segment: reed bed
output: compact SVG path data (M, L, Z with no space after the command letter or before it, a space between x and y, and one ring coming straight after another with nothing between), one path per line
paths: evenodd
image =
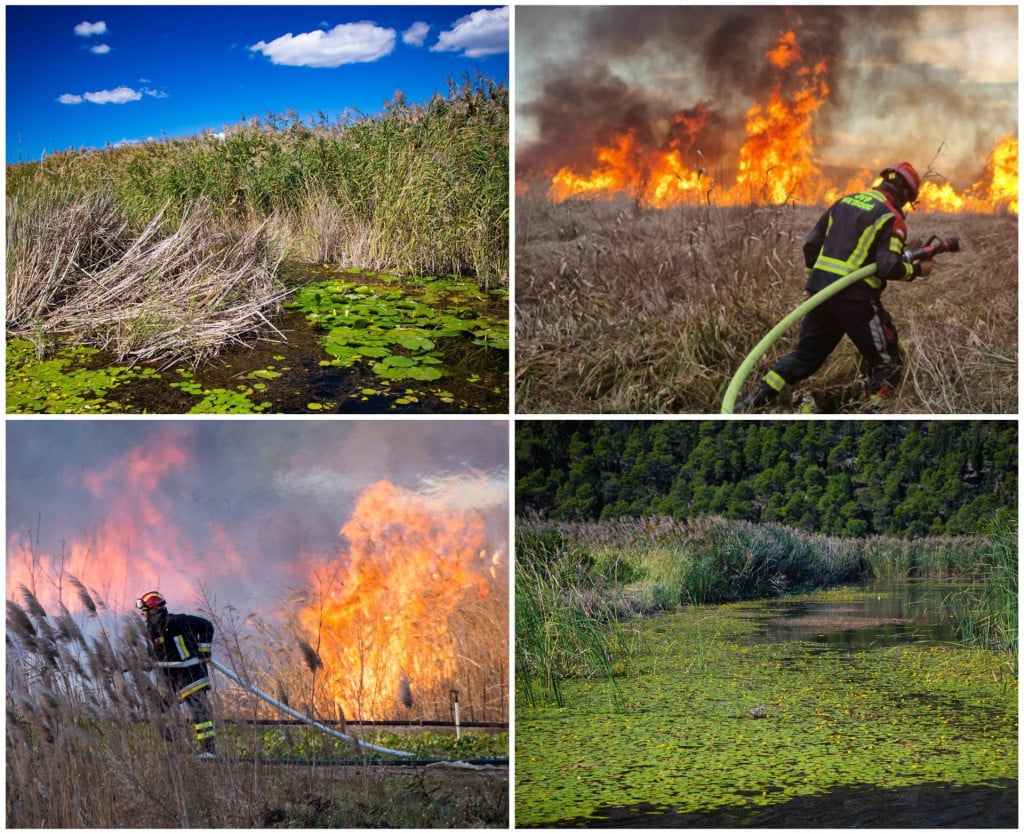
M666 210L649 209L627 198L550 203L536 188L516 199L517 410L522 413L717 413L731 376L762 336L802 300L803 274L802 244L821 209L788 205L733 207L694 204ZM901 334L905 357L905 381L888 406L893 413L1014 413L1017 401L1017 218L1009 215L912 214L908 219L914 244L934 234L960 236L963 252L942 258L932 279L891 287L883 296ZM804 405L822 413L864 412L867 400L854 347L845 341L822 370L777 405L783 413ZM795 330L778 341L758 366L749 384L795 343Z
M533 706L549 697L559 706L563 705L561 682L568 677L598 677L608 683L614 708L621 711L624 704L615 680L618 665L630 655L624 632L619 626L617 612L600 586L591 582L584 567L576 563L571 552L560 548L548 550L542 537L524 545L522 559L518 546L515 573L516 681L525 699Z
M82 344L110 352L120 361L199 362L219 352L226 344L266 333L276 333L269 320L287 291L275 276L281 256L261 225L233 237L216 230L209 201L201 200L178 222L171 225L160 211L138 235L133 234L110 195L95 191L76 199L54 187L30 200L19 194L8 220L7 333L34 341L41 356L54 344Z
M1019 579L1018 523L1016 517L1006 514L998 518L993 530L991 543L981 563L979 576L969 585L951 594L944 602L951 612L964 642L1010 653L1015 661L1019 647L1018 621ZM1018 673L1015 662L1011 666L1015 678Z
M219 133L91 151L57 153L38 162L7 167L7 333L31 339L42 354L54 342L77 344L109 350L120 360L199 363L233 342L280 335L269 324L288 288L277 275L283 259L413 275L472 274L484 289L508 283L508 98L506 86L485 78L466 79L424 105L407 103L399 94L376 118L352 114L332 123L324 115L304 123L294 114L250 118Z
M116 616L95 591L64 575L61 586L74 598L51 615L31 590L22 586L7 604L6 695L7 716L6 821L11 828L368 827L507 827L508 799L507 772L378 769L362 749L347 754L358 766L341 770L316 767L316 761L328 759L326 746L298 731L293 745L310 767L274 767L255 752L265 745L258 728L218 733L218 759L200 761L192 749L187 718L165 710L151 681L147 636L139 616ZM217 619L221 657L250 677L260 678L259 655L249 652L234 611L225 620L204 609L204 615ZM257 718L256 699L236 687L218 687L213 697L217 718ZM286 646L268 647L270 653L288 654ZM293 692L295 706L303 706L303 693ZM346 728L350 734L364 731L356 725ZM242 755L255 757L255 762L240 761Z
M339 266L422 275L474 274L484 287L508 282L508 91L505 85L484 77L464 78L425 104L406 102L399 92L377 117L351 113L331 122L323 113L304 122L294 113L250 117L217 133L90 152L56 154L37 164L8 166L8 198L20 191L30 194L48 182L76 195L105 189L137 232L159 213L180 221L200 199L208 202L218 228L227 231L270 223L288 258L330 262Z

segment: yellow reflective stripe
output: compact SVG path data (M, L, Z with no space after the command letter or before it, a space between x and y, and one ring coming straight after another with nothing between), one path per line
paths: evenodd
M861 267L865 262L870 252L871 245L877 236L879 230L889 221L892 216L891 214L886 214L881 217L873 224L862 233L857 245L848 260L851 272Z
M212 654L212 644L208 642L198 642L198 650L199 654L208 656Z
M819 255L814 268L821 271L832 273L843 276L852 271L847 262L842 260L823 255Z
M206 721L194 725L195 736L196 740L202 740L216 736L212 721Z
M182 660L188 659L191 655L186 646L184 638L182 635L176 635L174 638L175 645L177 646L179 654Z
M208 675L184 687L177 692L179 699L184 699L192 695L208 686L210 682Z
M780 375L773 371L768 371L762 380L762 381L776 392L781 392L787 383Z

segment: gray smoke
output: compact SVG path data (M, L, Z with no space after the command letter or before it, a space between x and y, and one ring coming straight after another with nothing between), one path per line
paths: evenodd
M506 424L475 421L377 421L17 421L7 425L7 498L8 572L34 554L45 565L102 531L108 542L113 528L119 556L130 573L128 587L105 587L104 567L95 553L75 565L86 585L102 589L112 605L130 605L151 578L178 588L204 583L222 603L232 603L243 611L268 608L305 579L300 557L311 554L333 557L347 546L339 531L351 515L360 493L384 479L443 506L478 511L486 520L492 550L508 552L508 430ZM142 486L128 474L131 462L170 446L185 453Z
M780 75L764 59L783 31L794 31L804 66L827 65L828 102L814 115L818 150L826 171L839 177L878 163L908 158L924 171L941 145L945 150L934 166L965 187L983 170L987 153L1003 134L1016 132L1017 93L1016 74L1017 19L1015 7L522 7L516 10L517 112L517 178L527 181L536 176L547 178L565 164L586 172L595 160L591 149L630 128L644 150L667 147L674 115L704 108L708 124L686 140L719 166L731 166L744 137L744 114L754 102L763 102ZM782 72L783 92L802 82L795 68Z

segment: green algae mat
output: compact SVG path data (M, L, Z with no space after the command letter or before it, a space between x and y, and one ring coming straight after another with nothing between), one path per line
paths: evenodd
M635 623L635 641L644 650L618 682L628 704L624 711L614 712L606 682L578 680L565 685L565 708L516 706L516 826L732 826L837 827L852 819L866 825L1016 825L1017 733L1017 682L1007 656L945 643L905 641L859 651L842 651L816 639L776 643L758 640L769 609L752 602L687 610Z

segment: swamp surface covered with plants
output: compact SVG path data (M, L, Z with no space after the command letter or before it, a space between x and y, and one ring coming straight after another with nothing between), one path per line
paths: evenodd
M631 622L624 637L636 650L612 683L603 678L581 677L561 682L562 705L521 699L517 711L516 822L518 826L710 827L1017 826L1017 656L947 641L934 603L950 589L942 583L915 586L913 603L906 602L907 586L851 586L784 599L692 606Z
M264 338L255 343L234 345L196 367L161 368L152 364L131 365L93 347L69 346L42 358L30 340L12 339L7 346L7 410L13 413L499 413L508 408L508 294L505 288L482 289L475 282L456 278L413 279L355 270L340 271L324 266L288 264L285 275L296 287Z

